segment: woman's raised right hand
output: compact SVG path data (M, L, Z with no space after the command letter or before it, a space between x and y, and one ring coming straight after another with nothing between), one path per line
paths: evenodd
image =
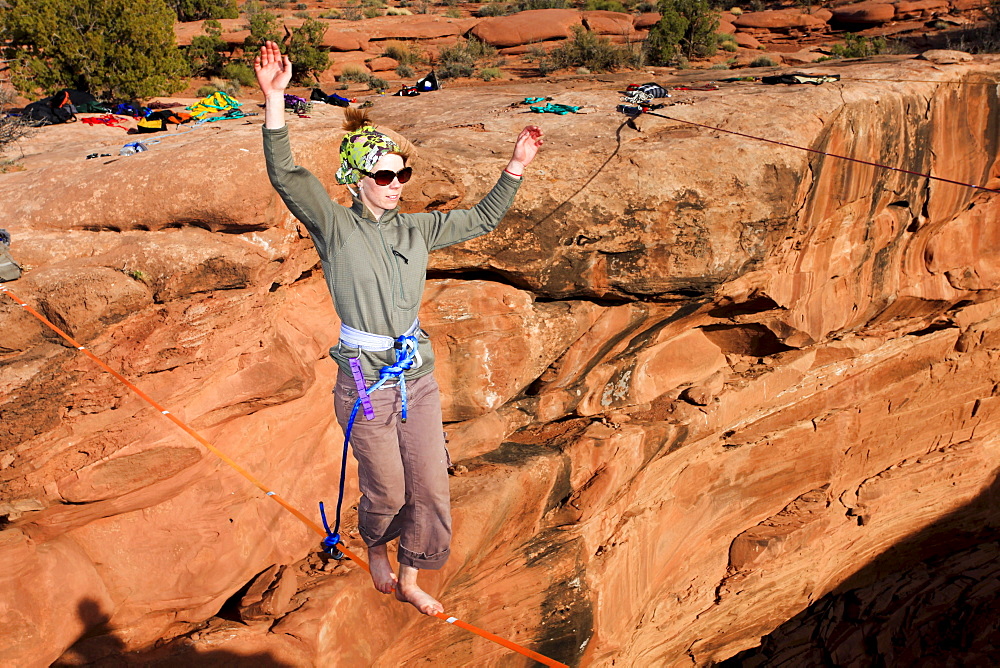
M258 84L265 97L275 94L283 94L291 79L292 73L292 64L287 55L282 55L277 44L268 40L261 49L260 54L254 58L254 69Z

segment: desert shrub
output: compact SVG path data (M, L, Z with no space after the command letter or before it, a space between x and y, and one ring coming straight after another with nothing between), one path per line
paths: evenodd
M443 15L448 18L461 18L462 14L460 10L453 7L445 11Z
M383 10L376 7L365 7L362 12L364 18L375 18L383 15Z
M623 4L617 0L586 0L584 7L585 10L590 11L611 11L615 12L628 13L628 9Z
M438 60L437 75L442 78L472 77L478 63L486 67L494 67L499 64L496 48L473 38L464 41L460 41L454 45L443 47L438 54Z
M183 87L183 78L190 70L190 65L175 45L173 27L177 15L164 0L150 0L140 3L129 0L8 0L0 28L0 39L11 74L11 84L28 94L40 89L48 93L64 88L85 90L100 98L143 98L176 91Z
M523 11L539 9L566 8L568 4L566 0L516 0L510 4L510 13L515 13Z
M415 77L415 70L411 66L407 65L399 64L395 70L396 75L401 78L405 79L409 79Z
M374 75L370 75L367 82L368 88L374 91L381 92L387 90L389 86L387 81Z
M245 27L250 33L245 39L243 44L244 58L248 63L257 55L265 41L281 42L281 36L278 20L276 16L262 9L259 5L255 6L248 2L244 7L246 19Z
M408 9L400 7L389 7L386 11L386 16L407 16L412 15L412 12Z
M6 112L14 103L16 99L16 92L8 86L0 86L0 155L4 152L9 145L32 134L33 128L23 116L7 116Z
M293 15L295 18L306 19L310 18L310 14L306 11L296 11Z
M833 58L860 58L878 55L886 51L887 45L885 38L881 37L868 38L854 33L847 33L845 36L845 43L833 45L830 50Z
M193 36L191 45L183 51L190 65L192 75L203 75L218 74L228 60L225 53L229 47L221 37L221 24L216 20L212 19L204 21L203 28L205 34Z
M266 0L266 7L273 9L284 9L287 5L287 0Z
M508 4L499 0L491 0L487 3L482 5L476 10L475 15L478 17L488 17L503 16L511 13Z
M342 18L346 20L355 21L359 21L363 18L362 10L358 2L353 1L347 3L342 12Z
M773 67L777 65L777 64L773 59L768 56L759 56L749 63L749 67Z
M241 86L252 87L256 85L256 80L254 72L252 68L246 64L241 62L231 62L222 67L220 73L221 78L238 83Z
M213 84L209 83L201 86L196 90L196 95L201 98L209 96L219 91L219 87Z
M238 18L239 12L236 0L167 0L167 4L175 11L178 21L184 22L207 19L227 19Z
M651 29L646 41L646 53L653 64L674 64L681 55L687 58L711 56L715 53L719 23L718 13L712 10L707 0L660 0L659 7L661 17L658 23Z
M542 76L546 76L559 68L543 47L532 45L523 58L528 62L534 63Z
M307 19L303 24L291 31L286 40L285 50L294 64L293 75L296 81L303 82L315 74L325 71L329 66L328 52L322 49L322 40L327 27L323 22L315 19Z
M719 34L718 44L718 48L728 52L737 52L738 46L733 35L723 34Z
M608 38L600 36L578 24L572 27L573 35L571 39L551 50L548 55L556 69L575 67L583 67L593 72L613 71L625 67L632 67L635 51L628 48L614 45Z
M308 5L305 3L297 3L294 8L297 10L304 10L308 9Z
M339 78L340 81L345 82L367 83L372 75L368 70L355 65L345 65Z
M240 95L242 87L239 81L226 79L212 78L210 81L210 88L215 89L208 93L207 94L209 95L217 91L221 91L234 97ZM206 89L206 86L201 87Z
M411 66L419 63L425 60L424 52L418 47L407 43L396 41L387 41L383 49L382 55L394 59L401 65Z
M340 19L342 15L340 11L336 9L331 9L327 11L320 14L318 18L325 19L332 19L330 20Z
M500 69L496 67L488 67L480 70L477 75L480 78L484 81L489 81L503 77Z

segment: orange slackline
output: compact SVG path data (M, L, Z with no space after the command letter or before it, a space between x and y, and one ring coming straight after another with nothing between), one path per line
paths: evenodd
M6 294L28 312L93 361L105 371L109 373L232 468L301 521L310 529L322 537L327 537L327 532L297 509L268 488L247 471L186 424L154 400L139 388L87 349L0 283L0 292ZM454 617L436 612L433 616L464 629L552 668L569 668L566 665ZM344 547L342 542L337 546L349 558L368 572L368 564L358 556Z

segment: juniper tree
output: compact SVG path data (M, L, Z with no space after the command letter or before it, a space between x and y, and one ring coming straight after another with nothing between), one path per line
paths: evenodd
M9 60L12 84L24 94L51 93L63 88L85 90L102 99L135 99L173 92L181 88L188 66L175 45L173 27L176 16L164 0L9 0L0 41L6 41L5 56Z

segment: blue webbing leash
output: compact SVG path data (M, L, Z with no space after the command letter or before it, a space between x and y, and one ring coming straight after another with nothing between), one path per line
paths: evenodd
M396 353L396 360L393 364L382 367L379 373L380 377L370 388L365 388L359 365L351 364L358 387L358 397L355 402L345 430L345 436L343 449L334 530L330 531L323 502L318 503L324 528L328 532L322 543L324 551L335 559L342 559L345 555L336 547L340 540L341 514L345 485L348 447L353 428L359 409L364 405L366 419L371 420L375 417L368 396L373 392L382 388L387 381L397 378L401 396L401 421L405 422L407 418L407 402L406 383L404 373L412 367L417 358L419 343L416 335L403 335L396 339L393 347Z

